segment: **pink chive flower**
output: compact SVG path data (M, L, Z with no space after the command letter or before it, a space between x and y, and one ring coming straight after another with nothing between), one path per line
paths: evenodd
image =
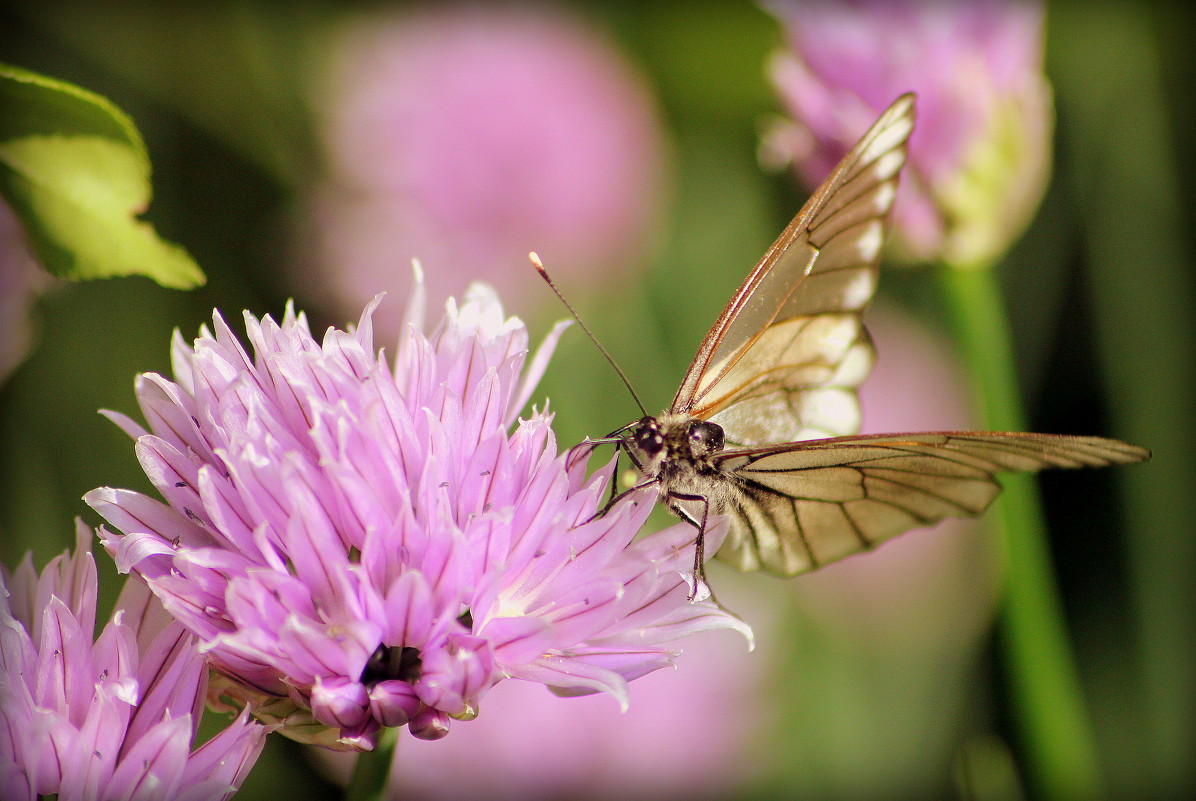
M410 276L394 266L417 257L426 267L429 296L437 305L476 278L495 286L509 303L526 296L541 297L543 287L526 260L527 251L537 250L555 271L598 286L643 258L661 217L666 149L659 114L643 81L616 47L583 19L546 3L533 8L478 3L432 6L361 17L337 38L316 99L321 114L327 172L312 202L312 254L303 276L354 315L380 288L405 296ZM379 331L393 331L391 322L378 319Z
M139 579L127 581L111 618L93 642L98 578L90 549L92 530L79 522L76 549L54 559L39 577L28 555L15 572L0 571L0 792L11 801L55 795L59 800L116 799L205 801L231 798L252 767L264 743L266 728L250 719L246 710L218 735L191 751L205 694L207 668L192 636L170 618Z
M1029 1L936 2L932 0L866 0L800 3L789 0L767 0L764 4L782 23L789 48L772 61L771 76L793 121L779 126L765 144L765 152L778 161L791 162L809 185L820 182L875 116L903 91L918 93L918 124L910 142L910 160L893 214L895 244L909 260L939 260L958 265L982 263L998 258L1023 230L1040 201L1049 173L1053 118L1050 88L1042 72L1043 10L1040 3Z
M393 364L373 347L371 302L356 327L313 338L304 316L288 308L281 322L245 314L253 355L248 354L218 314L191 347L175 335L172 380L152 373L138 377L136 391L149 431L120 414L108 414L136 439L137 457L166 503L126 490L99 488L85 497L121 534L101 528L100 536L121 569L138 572L171 613L199 638L218 671L230 679L220 691L227 697L257 701L257 713L297 739L343 749L371 750L381 728L407 725L415 736L431 740L447 734L451 720L475 717L485 691L506 677L541 683L564 695L608 691L625 704L629 681L671 663L670 640L705 629L747 627L709 602L687 603L693 529L678 525L633 542L655 500L645 491L591 520L604 501L613 462L591 476L558 452L546 411L518 420L565 326L554 328L524 374L528 332L518 319L505 317L493 290L475 284L460 306L449 300L444 320L428 335L422 329L423 294L418 284Z

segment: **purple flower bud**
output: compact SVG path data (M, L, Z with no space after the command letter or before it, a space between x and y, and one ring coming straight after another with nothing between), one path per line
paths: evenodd
M467 699L476 698L497 680L490 651L490 642L485 639L454 632L446 640L446 646L428 653L422 661L420 680L417 686L417 693L428 706L437 708L454 717L466 719L476 716L476 710Z
M369 692L371 714L384 727L395 727L405 725L419 710L422 703L411 685L405 681L395 680L384 680L374 685Z
M1042 71L1042 8L1040 3L999 0L959 3L917 0L796 3L791 0L771 0L765 4L783 23L789 48L773 60L771 75L793 120L776 128L764 147L773 160L791 162L810 186L821 182L878 113L904 91L918 94L918 124L910 140L909 160L893 213L895 245L907 259L965 265L992 262L1020 235L1038 205L1049 174L1053 116L1050 90Z
M351 728L359 725L367 718L371 700L363 683L348 680L342 677L323 678L318 676L313 684L311 694L311 707L316 719L334 721L334 725L343 728Z
M448 715L438 710L427 708L411 719L409 726L412 734L418 739L430 741L441 739L448 734L451 721Z

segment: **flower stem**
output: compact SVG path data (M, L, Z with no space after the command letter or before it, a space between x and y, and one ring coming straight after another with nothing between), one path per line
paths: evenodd
M1191 413L1196 382L1196 284L1192 268L1191 210L1184 184L1189 175L1180 147L1189 134L1179 125L1169 79L1182 60L1168 62L1172 33L1148 4L1051 4L1049 63L1060 101L1062 170L1076 199L1092 305L1093 328L1111 429L1120 438L1157 448L1149 469L1117 471L1125 535L1123 544L1129 605L1118 657L1122 670L1115 692L1109 692L1107 731L1116 750L1107 749L1113 793L1155 798L1196 798L1196 585L1191 581L1196 552L1193 524L1196 514L1196 416Z
M395 727L384 729L374 750L360 753L357 759L353 775L345 794L345 801L384 801L387 797L387 786L397 744L397 735L401 728Z
M1096 750L1082 696L1078 672L1072 656L1053 568L1037 485L1031 475L1002 476L1004 491L987 518L994 529L1005 581L1000 622L1000 648L1011 686L1015 717L1022 733L1029 781L1038 788L1037 796L1050 799L1096 799L1103 795ZM989 265L939 270L958 340L977 388L983 425L992 430L1026 430L1018 389L1011 338L995 270Z

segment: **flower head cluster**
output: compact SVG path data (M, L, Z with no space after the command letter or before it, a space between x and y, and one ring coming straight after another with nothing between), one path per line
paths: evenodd
M655 499L645 490L596 518L612 465L587 478L584 465L569 465L557 451L547 413L517 421L564 326L554 329L521 381L528 337L521 321L505 317L491 290L475 284L460 307L450 300L445 319L430 336L422 332L422 295L416 291L393 367L372 345L371 303L354 329L329 331L318 343L303 317L289 309L281 322L245 315L252 357L220 318L189 347L177 335L173 347L174 382L154 373L139 376L136 389L149 432L122 415L112 415L136 440L137 458L167 503L130 491L101 488L86 498L122 534L100 530L120 569L137 571L178 619L199 637L218 670L240 687L277 700L258 711L276 716L289 734L341 748L372 749L380 728L407 725L419 738L443 737L451 719L473 717L486 690L505 677L540 682L563 694L607 691L624 700L628 681L670 663L669 640L701 629L743 626L711 603L686 602L693 529L680 525L633 542Z
M772 77L795 123L779 127L767 143L772 155L792 162L811 186L821 182L878 113L905 91L917 92L919 124L910 141L909 164L893 214L895 238L906 256L917 260L940 259L959 265L997 258L1022 230L1039 203L1048 176L1052 125L1051 92L1042 71L1042 6L1033 1L982 0L960 3L925 0L845 0L841 2L798 3L793 0L766 0L765 4L783 23L789 49L773 60Z
M138 578L127 581L112 618L93 642L98 579L90 548L91 530L80 522L75 553L56 557L39 577L28 556L13 575L0 574L0 795L13 801L54 795L62 801L105 798L213 800L230 798L256 760L264 741L266 728L248 718L247 709L223 731L192 752L208 671L192 636L169 617Z

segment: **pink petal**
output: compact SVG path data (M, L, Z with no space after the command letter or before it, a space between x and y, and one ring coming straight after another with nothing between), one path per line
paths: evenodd
M194 399L182 392L179 387L161 376L153 373L139 375L135 388L140 406L151 431L183 450L190 448L204 461L209 462L214 458L210 444L200 431Z
M509 424L527 404L542 377L562 335L572 324L572 320L564 320L556 323L541 343L524 372L523 380L509 405L504 418Z
M142 657L137 676L143 690L141 700L128 725L127 744L135 742L165 718L185 718L197 724L203 709L207 680L207 666L195 646L192 636L179 625L175 624L164 629L155 637Z
M203 547L215 544L212 537L199 525L165 504L133 491L103 487L85 494L84 500L110 523L127 534L153 533L166 542L176 541L194 547Z
M194 751L187 763L183 783L184 788L177 797L179 801L203 801L228 798L243 782L256 761L264 745L268 729L252 720L246 709L226 728ZM220 790L227 787L227 792Z
M136 632L124 623L124 613L118 610L111 621L105 626L92 649L92 668L95 674L94 679L97 686L103 687L105 692L131 706L136 705L139 701L141 689L136 679L139 656Z
M542 618L527 616L495 618L486 622L478 633L492 643L495 661L503 665L517 665L533 661L543 655L565 638L561 636L560 630Z
M39 706L58 711L68 717L73 725L82 725L92 698L94 678L91 662L92 639L90 630L84 632L66 604L56 597L51 597L43 612L38 657L39 671L37 675L35 697Z
M192 722L189 716L156 720L154 725L135 740L127 743L129 747L114 771L105 791L107 798L127 798L131 801L153 801L176 797L184 775L192 737Z
M67 757L63 765L61 784L58 793L60 798L91 798L104 797L115 765L128 713L127 705L99 692L87 708L87 714L72 742L56 744L58 755Z
M619 703L621 709L626 710L629 702L627 681L615 671L589 664L585 661L559 656L544 656L534 662L511 669L511 677L545 684L557 694L566 696L605 692L611 694Z

